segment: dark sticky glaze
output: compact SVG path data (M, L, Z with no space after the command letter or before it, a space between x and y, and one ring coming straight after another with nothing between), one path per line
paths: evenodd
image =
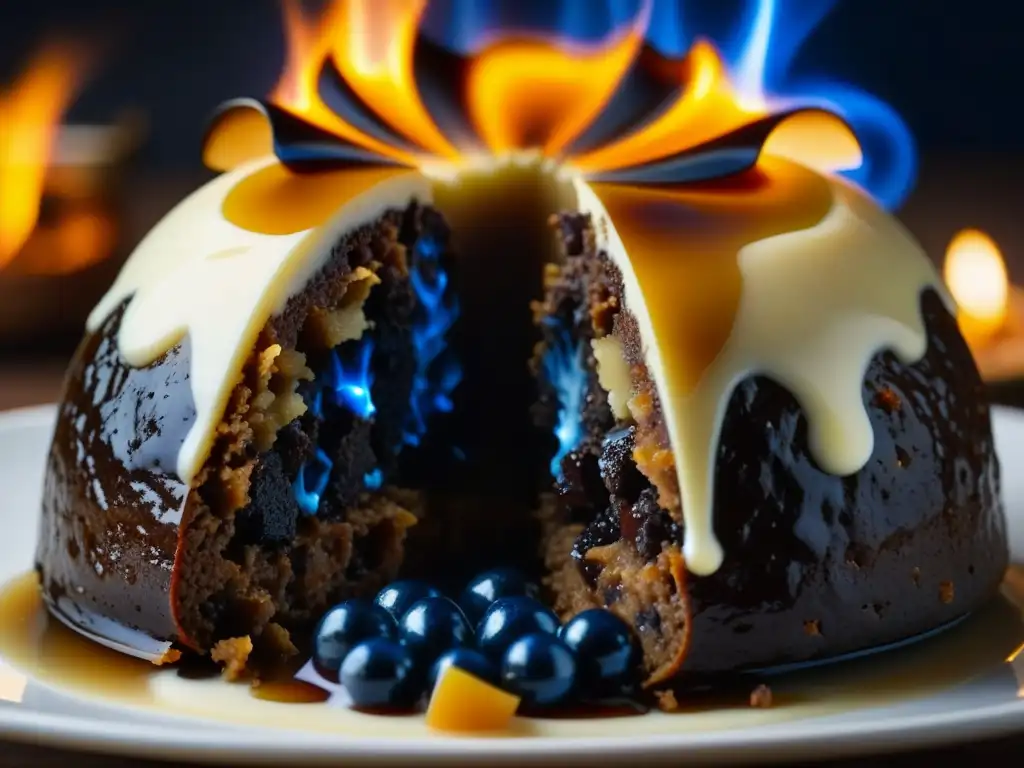
M807 447L807 421L793 397L776 383L760 377L746 380L733 395L724 424L716 474L715 531L727 554L722 568L710 578L689 578L694 627L684 671L717 671L832 655L913 636L970 612L995 592L1008 564L1008 549L989 409L978 370L953 318L932 291L921 300L928 333L928 353L914 365L904 366L889 352L874 358L862 387L876 441L869 464L851 477L839 478L819 470Z
M175 475L177 453L195 417L188 372L189 351L187 339L146 368L127 367L117 350L117 333L125 306L120 307L97 332L88 334L79 346L69 370L47 466L41 529L36 556L45 591L53 602L65 595L78 606L165 641L177 636L170 608L170 585L178 537L178 526L189 489Z

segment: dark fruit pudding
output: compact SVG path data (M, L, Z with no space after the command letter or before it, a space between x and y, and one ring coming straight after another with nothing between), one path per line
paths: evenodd
M388 64L373 87L341 48L295 73L303 103L236 99L218 112L205 139L204 161L221 174L179 204L142 240L92 315L67 375L47 464L36 564L52 615L101 644L160 664L208 656L231 677L254 677L309 655L320 679L365 710L402 710L439 701L432 722L456 723L452 701L465 696L489 728L522 707L533 711L628 695L672 706L690 686L776 666L832 660L931 633L975 611L996 593L1009 559L989 407L948 292L920 245L865 192L839 173L865 157L848 124L821 109L749 112L712 46L701 43L686 61L664 60L632 31L616 43L623 79L584 78L561 99L506 99L520 72L414 44L415 35L380 35ZM430 103L467 130L449 136L415 92L424 65L437 64L461 85L438 87ZM542 40L523 49L571 72L590 71L574 53ZM330 20L356 30L359 3L342 3ZM473 88L482 72L507 72L509 81ZM639 82L652 98L626 99Z

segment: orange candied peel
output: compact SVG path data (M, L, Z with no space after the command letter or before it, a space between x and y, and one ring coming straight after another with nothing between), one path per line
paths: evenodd
M520 698L488 683L455 666L450 666L443 671L434 688L426 715L426 724L431 728L439 731L468 733L495 732L506 730L520 703Z

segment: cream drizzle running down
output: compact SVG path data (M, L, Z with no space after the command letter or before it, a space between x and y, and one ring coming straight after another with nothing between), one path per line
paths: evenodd
M651 283L652 269L640 280L644 259L658 259L662 254L632 248L630 223L609 213L607 203L620 191L576 182L580 210L593 216L599 248L606 251L623 274L625 307L636 317L647 364L657 389L674 454L685 531L683 553L689 571L702 576L717 571L725 556L713 532L713 491L719 435L733 389L743 379L755 374L769 376L789 389L806 412L811 452L825 471L842 476L858 472L870 458L875 440L862 397L862 382L872 356L890 349L907 365L917 361L926 353L927 337L920 310L920 294L933 287L953 312L953 305L932 263L902 226L851 185L837 178L828 178L832 202L827 215L811 227L749 242L736 254L742 285L734 320L725 343L691 385L682 380L676 358L686 352L663 344L684 313L665 311L666 303L650 304L659 287ZM785 161L764 157L762 167L771 182L783 175L803 172ZM680 229L672 255L682 259L694 242ZM680 221L692 222L693 212L678 210Z
M297 177L278 175L277 159L269 158L248 163L209 182L175 207L138 245L113 285L88 318L88 329L95 332L119 305L131 297L118 334L119 351L130 365L141 368L152 363L188 335L191 349L190 385L197 415L178 453L177 475L189 484L204 464L231 392L240 379L242 367L267 319L283 311L288 299L299 292L330 256L332 246L342 234L376 219L388 209L405 207L413 198L428 204L432 188L421 174L402 170L378 170L316 175L307 185ZM324 206L323 186L334 178L327 202L330 213L314 223L301 220L294 212ZM253 192L244 196L249 209L243 219L230 215L229 196L248 188ZM242 225L250 219L260 222L264 231ZM288 193L290 206L282 210L280 196Z

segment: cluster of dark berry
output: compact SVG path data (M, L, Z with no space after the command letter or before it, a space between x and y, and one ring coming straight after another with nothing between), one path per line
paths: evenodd
M370 709L411 709L429 695L444 669L452 665L520 697L527 707L560 706L581 698L592 700L622 696L634 687L641 654L630 627L609 611L598 609L583 611L562 626L553 612L536 599L536 588L512 569L495 569L472 579L456 603L423 581L398 581L384 588L373 600L349 600L332 608L322 617L314 638L313 665L321 676L344 687L355 707Z

